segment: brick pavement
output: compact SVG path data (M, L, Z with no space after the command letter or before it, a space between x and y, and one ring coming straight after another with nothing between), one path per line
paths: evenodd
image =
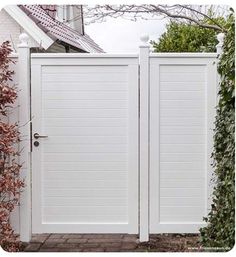
M137 235L119 234L34 234L31 241L24 250L26 252L126 252L143 251L137 247L139 242Z

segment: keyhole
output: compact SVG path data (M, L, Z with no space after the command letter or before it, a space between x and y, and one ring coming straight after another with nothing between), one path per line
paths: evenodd
M39 142L38 141L34 141L34 146L38 147L39 146Z

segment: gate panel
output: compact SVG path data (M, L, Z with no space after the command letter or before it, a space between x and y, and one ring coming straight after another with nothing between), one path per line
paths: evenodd
M209 192L209 181L208 179L211 169L209 161L212 149L212 132L215 102L216 68L214 62L215 58L180 58L182 57L168 58L150 57L150 233L193 233L198 232L199 228L204 225L203 218L207 213Z
M138 60L136 56L124 57L94 57L82 55L39 55L35 54L32 58L32 100L33 132L48 136L48 138L33 139L41 144L37 147L33 146L33 233L74 233L138 233Z

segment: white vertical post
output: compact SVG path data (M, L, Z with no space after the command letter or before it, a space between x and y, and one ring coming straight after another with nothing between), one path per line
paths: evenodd
M224 37L224 33L220 33L217 35L217 39L219 43L218 43L216 47L217 51L217 54L221 55L223 51L223 47Z
M139 235L139 240L142 242L149 240L149 47L148 43L149 37L147 36L141 36L142 45L140 47L140 53L139 57L140 67L140 159L140 197L139 195L140 203L140 219L139 226L140 224Z
M20 157L20 162L22 165L21 172L21 176L25 182L25 186L21 194L20 199L20 240L24 242L30 241L31 237L31 190L30 167L31 166L30 159L30 51L28 43L29 38L27 34L24 33L19 36L20 42L18 46L18 76L19 84L18 82L19 91L18 95L19 107L19 125L21 136L21 141L19 147L21 152Z
M217 43L216 48L218 56L216 64L218 66L221 56L223 52L224 37L225 37L224 33L221 33L217 34L218 45ZM216 97L216 101L218 105L218 95L220 88L220 83L221 79L219 74L217 72L217 80Z

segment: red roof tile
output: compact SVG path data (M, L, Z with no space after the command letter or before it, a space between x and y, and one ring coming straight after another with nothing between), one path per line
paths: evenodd
M54 40L59 40L64 42L70 45L80 49L83 51L90 53L103 53L104 51L86 34L83 35L61 22L52 17L52 12L51 15L46 11L50 9L45 7L38 5L18 5L36 24L38 26L50 37Z

